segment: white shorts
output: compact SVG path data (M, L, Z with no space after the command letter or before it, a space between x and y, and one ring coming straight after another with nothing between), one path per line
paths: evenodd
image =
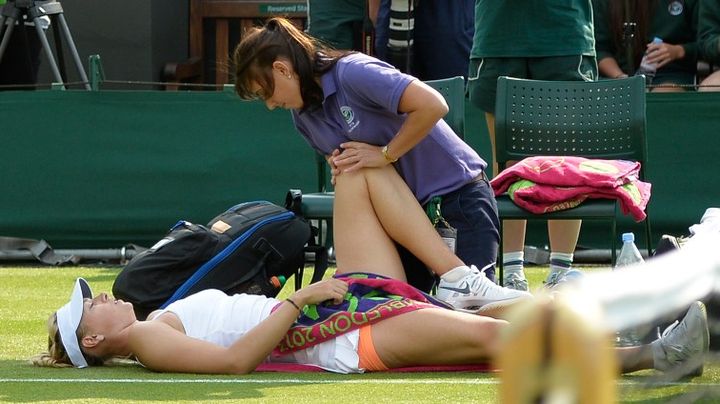
M276 363L293 363L309 365L314 365L328 371L345 374L352 373L364 373L359 368L359 357L358 352L359 334L359 330L353 330L342 335L309 348L278 357L270 357L267 362Z

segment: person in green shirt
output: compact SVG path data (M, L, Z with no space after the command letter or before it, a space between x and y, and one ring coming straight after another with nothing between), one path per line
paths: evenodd
M636 23L635 35L631 44L632 60L628 60L628 49L623 37L624 24L628 19L625 12L626 0L593 0L596 46L599 68L601 75L608 78L619 78L635 74L645 53L649 63L655 64L657 70L651 82L653 91L684 91L684 87L678 87L673 85L693 85L695 81L699 45L697 36L699 0L654 0L629 2L631 21ZM662 39L662 43L653 43L654 38Z
M716 66L720 65L720 0L700 0L699 21L698 33L701 47L702 58L711 64ZM711 74L700 83L699 91L720 91L720 69Z
M308 31L313 37L317 38L338 49L355 50L363 50L362 35L367 9L366 0L308 0Z
M471 104L485 112L493 156L493 175L498 172L495 154L495 142L494 118L497 77L504 76L543 80L574 80L591 81L597 79L597 65L595 54L592 9L591 0L475 0L475 32L470 57L468 88ZM552 286L562 279L571 267L581 225L581 220L565 220L561 221L547 221L551 252L551 270L545 285ZM526 221L509 220L504 222L502 261L504 270L503 286L521 290L528 290L523 268Z

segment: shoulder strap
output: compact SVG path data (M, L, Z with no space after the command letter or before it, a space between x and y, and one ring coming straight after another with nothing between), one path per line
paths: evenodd
M60 255L55 253L48 243L44 240L27 239L23 238L7 237L0 237L0 254L9 254L23 250L28 250L32 256L43 264L59 266L67 264L74 265L80 261L80 257L73 255Z

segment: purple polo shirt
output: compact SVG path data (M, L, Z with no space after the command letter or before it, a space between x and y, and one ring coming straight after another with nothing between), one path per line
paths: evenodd
M399 101L405 89L415 78L399 71L387 63L361 53L356 53L341 58L333 68L321 77L321 84L324 94L324 100L321 108L301 113L293 109L292 114L295 126L314 149L324 155L328 155L343 142L356 141L381 146L386 145L395 136L407 116L398 112ZM435 196L443 195L458 189L480 174L488 166L472 148L459 138L445 122L441 119L424 139L397 161L394 166L422 205Z

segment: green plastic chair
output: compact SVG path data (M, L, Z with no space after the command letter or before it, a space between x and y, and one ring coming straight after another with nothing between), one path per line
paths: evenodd
M317 155L316 157L318 180L318 192L303 194L301 201L301 213L307 219L319 221L320 235L327 234L325 240L319 240L319 244L330 247L332 234L332 219L334 192L330 191L330 181L329 168L323 156ZM461 75L455 77L424 82L443 95L449 107L449 111L444 119L453 130L462 138L464 137L465 125L465 80Z
M647 165L645 82L641 75L627 78L589 82L577 81L542 81L502 77L498 77L495 119L496 145L496 157L500 170L504 169L510 161L518 161L527 157L542 155L565 155L592 158L632 160L641 162L640 180L645 180ZM608 199L591 199L572 209L544 214L534 214L516 206L506 194L497 197L500 222L500 251L502 251L502 220L513 219L540 220L561 219L605 220L611 222L611 264L615 264L617 235L616 226L618 201ZM652 255L650 222L649 214L645 221L647 248L648 254ZM503 275L501 258L498 262L500 281Z

